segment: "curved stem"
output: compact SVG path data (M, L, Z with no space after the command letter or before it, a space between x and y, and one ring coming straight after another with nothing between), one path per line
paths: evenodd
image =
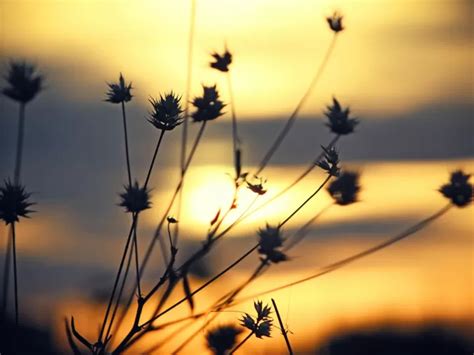
M273 143L263 158L255 174L255 175L259 175L263 171L278 148L290 130L300 111L312 92L316 84L319 80L328 62L335 45L337 37L337 34L335 34L332 39L324 57L318 69L309 86L285 124Z
M125 147L126 163L127 167L127 171L129 186L133 185L132 184L131 172L130 163L129 153L128 140L127 123L125 109L125 103L122 101L121 103L124 133Z
M328 175L324 181L303 203L294 211L282 222L279 224L279 228L283 227L291 218L295 215L312 199L326 184L331 178L333 176L329 175Z
M25 124L25 109L26 103L21 103L19 107L19 114L17 142L16 158L15 162L14 179L15 184L19 184L20 180L22 163L23 147Z
M253 331L247 335L239 344L235 346L233 350L228 354L234 354L245 342L249 340L254 333Z
M151 175L154 165L160 146L163 138L166 131L163 128L159 136L151 162L145 179L144 186L145 190L147 188Z

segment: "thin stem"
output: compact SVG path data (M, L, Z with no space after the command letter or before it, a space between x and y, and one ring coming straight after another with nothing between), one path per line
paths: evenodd
M130 163L129 153L128 140L127 123L125 109L125 104L123 100L121 103L122 110L123 124L124 131L125 149L126 161L128 178L129 186L133 185L132 184L131 172Z
M253 331L247 335L239 344L234 347L234 349L228 354L232 354L236 352L245 342L249 340L254 333Z
M141 289L141 284L140 280L141 278L140 273L138 249L137 227L138 221L138 214L136 214L134 218L135 218L135 225L133 233L134 253L135 257L136 277L138 296L140 298L142 294Z
M160 146L163 138L166 131L163 129L162 129L157 142L153 156L148 170L144 184L144 188L146 189L148 185L154 165Z
M142 324L141 327L147 326L152 323L157 319L170 311L178 306L182 303L186 301L189 297L195 295L215 281L225 274L237 265L242 261L255 250L260 246L257 244L252 248L231 264L212 278L195 290L188 296L183 298L177 302L148 321Z
M3 290L2 301L1 316L3 321L6 314L6 310L8 302L8 291L9 287L10 269L11 260L12 246L12 232L10 227L8 234L5 261L4 265L3 282Z
M234 166L236 170L236 179L238 179L240 174L240 158L238 157L238 153L240 142L238 137L237 126L237 120L235 107L235 103L232 84L231 77L231 73L230 70L227 74L227 79L228 89L231 107L232 125L233 149L234 162Z
M287 334L287 330L285 328L280 315L277 305L274 299L272 298L271 300L273 304L274 309L277 316L278 321L280 325L281 331L282 334L284 338L288 349L288 353L291 355L293 355L293 351Z
M250 299L254 299L263 295L278 291L290 287L309 281L336 270L353 262L375 253L388 247L414 234L428 225L446 213L453 207L450 203L439 211L417 223L394 237L391 238L386 241L381 243L354 255L330 264L321 268L322 271L305 278L280 286L246 297L233 303L234 304L240 303Z
M291 218L295 215L312 199L326 184L331 178L333 176L329 175L328 175L324 181L313 193L294 211L282 222L279 224L279 228L283 227Z
M22 163L23 147L25 124L25 110L26 104L22 102L19 107L18 135L17 136L17 145L15 165L14 176L14 181L17 185L20 181Z
M11 222L12 240L13 261L14 277L14 290L15 312L15 320L16 328L18 328L19 322L19 316L18 295L18 286L17 269L16 248L16 239L15 226L15 222L13 222L12 224Z
M263 171L278 148L292 127L292 126L305 102L306 102L314 88L316 84L319 80L328 62L335 45L337 37L337 35L335 34L319 67L309 86L292 113L288 119L285 125L278 135L273 143L260 163L259 167L255 173L255 175L259 175Z
M104 317L99 335L99 342L102 342L104 330L107 323L110 310L112 306L115 295L122 270L128 250L135 226L135 220L134 220L130 229L127 239L126 243L115 279L114 284Z

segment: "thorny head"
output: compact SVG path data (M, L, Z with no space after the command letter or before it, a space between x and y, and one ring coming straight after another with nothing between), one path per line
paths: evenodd
M341 106L338 100L333 96L333 103L331 106L327 106L327 109L324 113L329 120L326 124L331 130L334 133L340 135L345 135L349 134L353 132L355 127L359 122L356 118L350 118L350 108L348 107L344 109Z
M259 244L258 252L266 259L271 262L276 263L282 262L287 260L288 258L281 250L284 241L279 227L274 227L268 224L267 224L265 228L258 230Z
M216 85L212 86L203 86L203 95L200 97L195 97L192 103L196 110L192 115L192 117L195 122L199 122L213 120L224 114L223 109L225 105L219 98L219 94L216 88Z
M157 128L164 130L171 130L182 123L184 119L182 115L183 111L180 104L181 97L180 97L172 92L168 93L163 96L161 94L159 99L150 98L149 101L151 104L153 109L150 113L150 118L147 120Z
M120 194L121 201L119 205L120 206L125 208L126 212L133 213L138 213L146 209L149 209L151 205L149 194L149 190L144 187L140 187L137 181L133 184L124 187L126 191Z
M25 104L32 100L43 88L43 76L38 73L34 65L23 62L10 62L8 72L5 78L9 86L5 87L3 90L4 95L15 101Z
M126 84L125 80L121 72L119 78L119 83L108 83L109 91L106 93L107 97L106 101L117 104L123 102L127 102L131 100L133 96L131 95L132 83Z
M343 23L342 25L343 16L338 13L339 12L334 12L332 16L326 18L326 19L331 30L336 34L344 30Z
M326 148L323 146L321 146L324 152L324 156L323 159L317 162L316 165L327 172L330 176L334 176L335 177L339 176L340 170L339 165L338 167L339 161L339 157L338 153L334 147L330 147Z
M458 170L451 173L450 182L442 186L439 191L455 205L459 207L464 207L468 205L472 202L473 198L473 185L469 181L471 174L464 174L463 170Z
M257 314L256 318L246 313L242 317L240 321L242 326L250 330L254 333L257 338L267 337L271 336L272 320L273 319L269 316L271 312L271 307L267 305L263 306L263 304L261 301L257 301L253 303Z
M329 193L334 200L336 204L341 205L348 205L353 203L357 201L357 196L360 189L359 180L359 174L355 172L345 171L339 175L339 177L332 181L327 189Z
M227 47L222 55L221 55L216 52L212 54L213 59L214 61L210 63L210 67L211 67L220 71L224 72L228 72L229 70L229 66L232 62L232 54L228 51Z
M234 348L237 342L238 335L242 333L242 328L238 328L237 326L230 324L219 326L211 330L206 333L206 339L208 348L216 355L224 355Z
M24 187L19 184L13 183L8 180L7 179L1 187L0 185L0 219L4 221L6 225L19 221L19 217L28 218L28 214L34 212L28 208L34 204L34 203L28 201L30 194L26 192Z

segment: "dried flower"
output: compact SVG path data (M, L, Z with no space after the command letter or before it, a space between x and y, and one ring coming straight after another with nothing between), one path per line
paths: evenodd
M213 351L214 354L219 355L223 355L232 349L233 349L236 344L238 335L242 333L242 329L230 324L226 325L222 325L207 332L206 336L207 344L208 348Z
M250 315L246 313L242 317L240 321L242 326L250 330L254 333L256 337L261 338L264 336L270 337L272 324L272 320L269 316L271 309L269 305L263 306L262 301L254 302L254 307L257 313L257 317L255 319Z
M323 112L329 120L329 122L325 124L330 128L333 133L340 135L345 135L349 134L353 132L355 127L359 122L356 118L349 118L350 112L349 106L343 110L337 99L333 96L333 106L327 106L327 111Z
M19 221L19 217L23 217L28 218L29 213L34 212L28 208L34 204L28 201L30 194L26 192L24 186L5 180L3 186L0 186L0 219L4 221L6 225Z
M215 61L210 63L211 67L223 72L228 72L229 70L229 65L231 64L232 60L232 55L226 47L224 54L223 52L222 56L216 52L212 54L212 58L213 57Z
M131 92L132 87L132 83L126 84L124 78L120 72L119 83L108 83L109 91L106 93L107 97L106 101L113 103L119 103L126 102L130 101L132 97Z
M216 88L216 85L208 87L203 85L203 96L195 98L192 103L197 109L192 115L193 120L197 122L213 120L225 113L221 110L226 106L219 98L219 94Z
M259 229L257 233L259 237L259 245L258 252L264 256L270 261L276 263L287 260L287 256L280 250L283 245L284 240L281 234L279 227L274 227L268 224L267 224L265 229Z
M146 209L149 209L151 205L149 198L149 190L144 187L140 187L137 181L132 185L124 186L125 192L120 194L121 200L119 205L125 208L126 212L134 213L138 213Z
M325 154L323 159L316 163L320 168L326 171L330 175L335 177L339 176L340 168L338 167L339 161L339 157L337 152L334 147L330 147L326 148L323 146L321 146Z
M331 182L327 190L336 203L340 205L348 205L357 201L357 195L360 189L359 180L359 174L355 172L349 172L345 171L336 179Z
M152 124L159 129L167 130L171 130L182 123L184 119L182 115L183 110L181 108L180 102L181 98L172 92L170 92L163 97L161 94L159 100L152 98L149 99L149 101L153 107L153 111L149 113L151 117L147 120Z
M43 88L43 76L38 73L34 65L23 62L10 62L10 66L5 79L10 86L3 88L3 94L13 100L24 104L32 100Z
M267 180L260 177L254 176L254 179L258 181L254 183L253 183L246 180L247 186L251 191L259 195L264 195L267 191L264 187L263 185L267 182ZM246 174L244 178L245 180L246 176Z
M468 205L472 202L473 198L473 185L469 181L471 174L465 174L460 170L451 173L450 182L442 186L439 191L455 205L459 207L464 207Z
M339 12L334 12L332 16L331 17L327 17L326 19L329 25L330 29L336 33L340 32L344 30L342 23L343 16L338 13Z
M173 224L174 224L178 223L178 219L177 221L174 217L171 216L168 216L167 219L168 223Z

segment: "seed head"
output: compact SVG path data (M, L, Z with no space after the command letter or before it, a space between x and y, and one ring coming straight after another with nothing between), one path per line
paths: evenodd
M240 320L242 326L250 330L254 333L257 338L262 338L263 336L270 337L272 324L272 318L268 316L271 312L271 307L267 305L263 306L263 304L260 300L254 303L254 307L257 313L256 319L249 314L245 313Z
M125 208L126 212L133 213L138 213L146 209L149 209L151 205L149 198L149 190L144 187L139 187L137 180L133 185L129 186L124 186L125 192L120 194L121 201L119 205Z
M259 245L258 252L263 256L270 261L274 263L278 263L282 261L285 261L289 258L280 250L283 245L284 240L281 233L280 228L271 226L272 225L267 224L265 229L259 229L257 233L259 237Z
M337 34L339 32L343 31L344 29L343 25L342 24L343 16L338 13L339 12L334 12L332 16L326 18L327 21L331 30Z
M106 101L117 104L123 102L127 102L131 100L133 96L131 95L132 83L126 84L124 78L120 72L119 83L108 83L109 91L106 93L107 97Z
M148 99L154 109L150 114L149 122L159 129L166 130L171 130L182 123L184 119L182 115L183 110L181 108L180 102L181 98L172 92L170 92L164 96L160 96L159 100L152 98Z
M455 205L459 207L464 207L468 205L472 202L473 198L473 185L469 181L471 174L464 174L462 170L458 170L451 173L450 182L442 186L439 191Z
M4 183L0 188L0 219L4 221L6 225L19 221L19 217L29 218L28 213L34 212L28 208L34 204L34 203L29 202L30 193L26 193L24 186L10 182L9 180L5 180Z
M15 101L25 104L33 99L43 88L43 76L38 73L34 65L23 62L10 62L9 69L5 79L9 85L2 90L3 94Z
M338 167L339 161L339 157L337 152L334 147L330 147L326 148L323 146L321 146L325 154L324 155L323 159L316 163L320 168L326 171L330 175L335 177L339 176L340 168Z
M343 110L337 99L333 97L333 106L327 106L327 111L324 112L329 121L326 125L330 128L333 133L340 135L345 135L349 134L353 132L355 127L359 122L356 118L349 118L350 112L349 106Z
M219 355L223 355L232 349L233 349L236 344L238 335L242 333L242 329L230 324L226 325L222 325L207 332L206 337L208 347L214 354Z
M331 196L338 205L348 205L353 203L357 201L357 195L360 189L359 180L359 174L355 172L351 172L345 171L336 179L331 182L327 190Z
M224 53L221 55L216 52L215 51L212 55L214 62L211 62L210 65L213 68L223 72L228 72L229 70L229 66L232 62L232 55L226 48Z
M225 105L219 98L219 94L216 88L216 85L208 87L203 86L203 97L196 97L192 102L193 106L195 106L197 110L192 115L193 120L197 122L213 120L224 114L222 111Z

